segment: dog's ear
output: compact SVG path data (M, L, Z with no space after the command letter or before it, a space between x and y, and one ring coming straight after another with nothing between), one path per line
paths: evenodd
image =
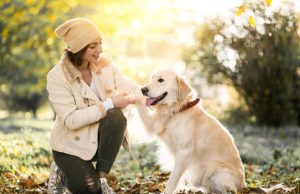
M183 100L185 98L190 94L192 90L190 86L188 85L184 79L180 77L176 77L178 88L178 96L179 100Z

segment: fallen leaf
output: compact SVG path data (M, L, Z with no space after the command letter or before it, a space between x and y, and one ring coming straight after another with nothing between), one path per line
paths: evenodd
M29 177L25 179L26 178L20 179L19 185L24 188L31 188L39 186L35 183L35 182L33 178L30 176Z
M273 186L270 188L262 188L262 190L263 190L268 194L280 193L281 194L285 193L289 193L295 188L291 188L286 186L282 184L278 184L274 186Z
M16 177L13 173L7 172L3 174L5 175L4 176L8 179L15 179Z

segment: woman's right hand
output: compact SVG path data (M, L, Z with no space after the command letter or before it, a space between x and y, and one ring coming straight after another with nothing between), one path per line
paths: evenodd
M135 102L135 100L131 99L128 95L127 93L121 93L113 97L111 97L112 102L114 106L115 107L123 109L124 108L128 105L130 104L134 104Z

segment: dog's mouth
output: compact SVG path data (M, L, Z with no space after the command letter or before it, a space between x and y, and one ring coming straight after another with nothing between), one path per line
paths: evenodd
M163 93L163 94L157 97L151 97L146 99L146 101L145 105L147 106L151 106L155 105L166 97L168 93L166 92Z

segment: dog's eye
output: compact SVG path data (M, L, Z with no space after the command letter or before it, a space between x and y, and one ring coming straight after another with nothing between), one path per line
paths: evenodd
M157 82L164 82L165 80L161 78L157 80L159 81Z

